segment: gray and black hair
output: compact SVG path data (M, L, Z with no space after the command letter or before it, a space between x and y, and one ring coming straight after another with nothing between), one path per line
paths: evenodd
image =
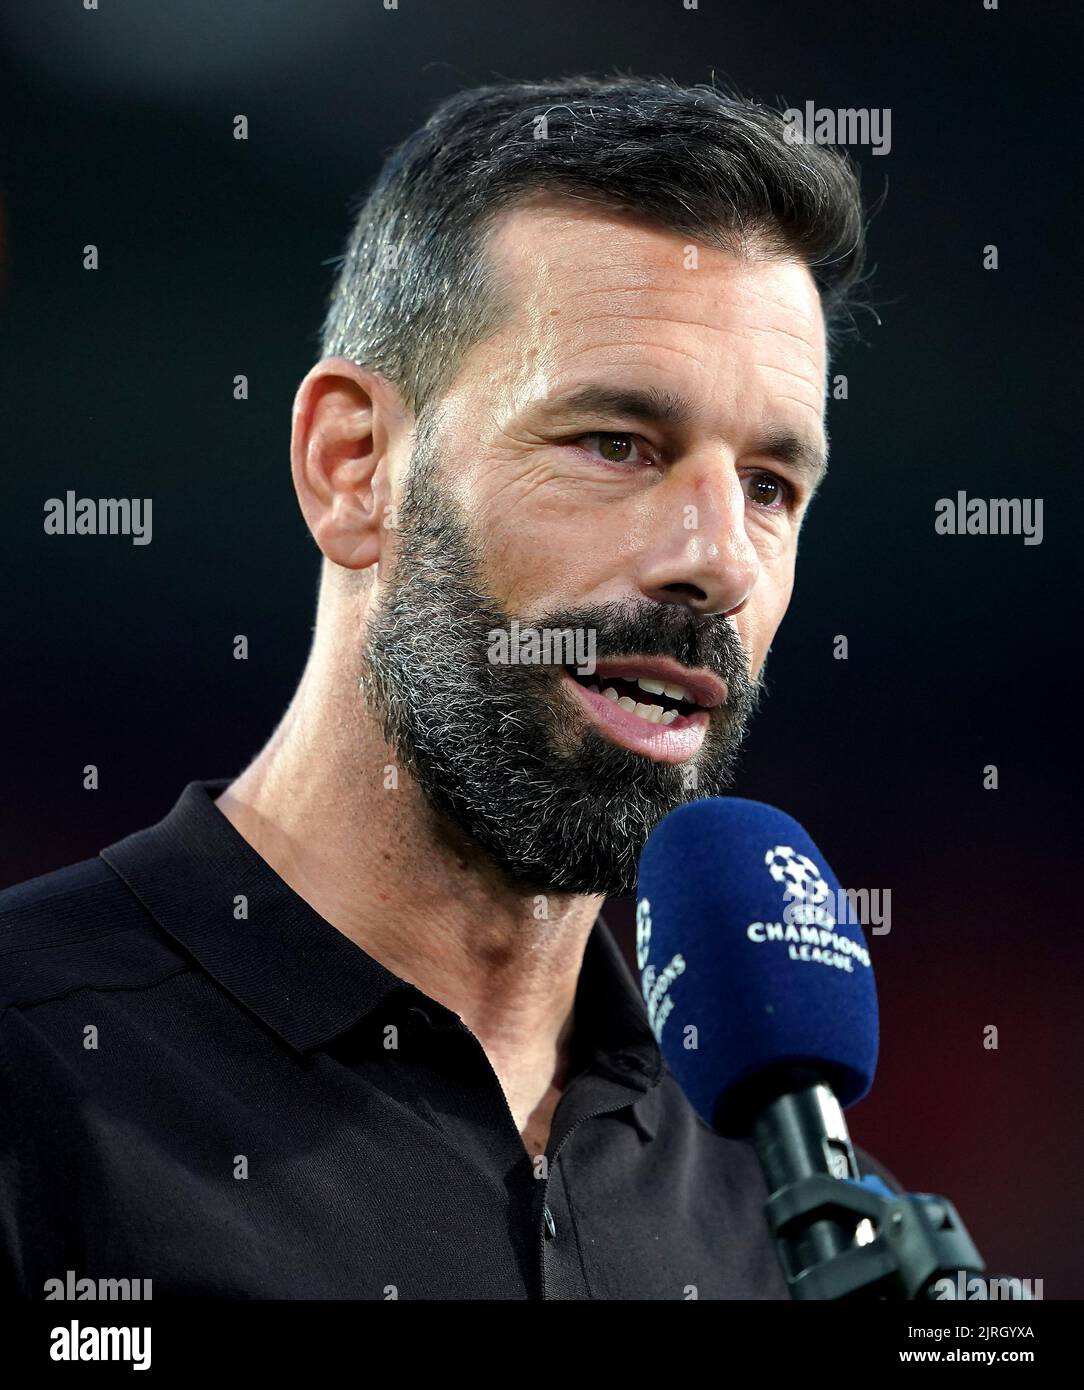
M487 260L487 233L498 214L539 191L634 211L668 230L725 250L794 256L807 266L818 286L831 343L848 314L848 296L860 279L864 256L864 217L857 178L845 158L829 147L787 141L781 113L703 84L684 86L666 77L576 77L541 83L505 82L465 90L444 101L388 158L357 214L330 301L321 347L322 356L344 356L391 380L417 419L449 386L465 353L501 325L509 311Z

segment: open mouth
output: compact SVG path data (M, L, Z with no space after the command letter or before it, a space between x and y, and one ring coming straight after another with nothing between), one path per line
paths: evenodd
M682 686L647 677L601 676L597 674L582 676L573 671L569 672L573 679L584 688L608 699L623 709L651 723L668 726L680 717L689 715L701 707Z
M601 663L594 673L585 676L565 667L560 676L592 723L613 742L660 762L681 763L695 756L703 744L711 719L711 709L726 700L727 686L710 672L688 672L670 660L631 658Z

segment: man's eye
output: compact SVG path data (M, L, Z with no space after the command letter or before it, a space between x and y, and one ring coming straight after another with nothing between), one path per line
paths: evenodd
M634 452L638 445L638 435L619 432L592 432L578 437L577 443L592 441L596 443L599 456L608 462L618 464L636 461ZM654 461L646 456L641 461L649 463Z
M769 473L757 473L745 478L745 490L747 498L764 508L770 510L780 510L785 508L789 499L789 489L787 484L777 476Z

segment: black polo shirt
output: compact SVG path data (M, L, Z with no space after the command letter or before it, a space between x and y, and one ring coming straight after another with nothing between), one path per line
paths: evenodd
M82 863L0 893L0 1291L41 1298L46 1279L151 1279L154 1295L263 1299L781 1299L787 1295L762 1215L766 1189L751 1149L713 1134L697 1117L663 1063L632 975L601 918L590 933L577 989L572 1077L556 1108L546 1154L531 1160L485 1052L457 1015L390 972L317 914L271 870L212 803L227 781L191 783L166 818ZM885 1172L860 1154L863 1171Z

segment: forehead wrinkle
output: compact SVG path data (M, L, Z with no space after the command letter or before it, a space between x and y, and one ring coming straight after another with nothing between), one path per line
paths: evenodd
M769 293L746 280L740 286L740 292L750 298L761 300L787 312L793 313L809 322L813 322L813 315L809 314L796 303L780 296L778 290L774 293ZM800 263L788 261L784 263L800 267Z
M810 343L808 336L786 327L781 323L761 324L719 322L650 311L641 312L616 307L609 311L594 313L576 313L574 309L564 318L565 328L571 324L577 327L608 320L630 322L656 322L662 326L702 329L709 332L739 337L751 334L766 337L777 334L788 339L801 349L804 362L819 376L820 370L816 345ZM540 307L533 304L523 304L530 323L546 324L548 341L554 342L559 328L556 315L544 315ZM595 291L584 291L583 295L635 295L642 300L649 292L639 289L616 292L602 289ZM695 296L701 300L705 297L703 291L681 290L682 294ZM806 324L810 323L812 318L793 310ZM660 289L656 292L661 296L667 295L669 291ZM774 300L767 300L773 305L787 309Z
M809 352L809 340L802 335L791 331L778 325L761 326L749 325L748 331L755 334L780 334L792 339L803 346ZM812 353L808 353L811 361L812 361Z
M652 299L689 298L718 302L725 297L725 289L734 287L732 280L707 286L676 283L670 285L660 284L656 277L642 283L630 284L615 284L608 279L607 283L596 286L577 284L567 293L565 302L604 297L614 301L632 299L638 302ZM793 315L806 324L814 324L813 315L806 313L793 304L768 295L744 291L731 306L739 312L749 306L741 304L741 298L758 300L783 315ZM538 313L537 297L551 293L557 276L552 272L546 275L545 281L530 287L520 301L522 308ZM576 273L580 280L592 271L577 267ZM593 272L600 275L608 268L602 267ZM650 311L637 317L651 317Z
M754 364L757 368L771 371L780 372L797 380L808 386L812 385L807 379L788 367L766 362L762 362L758 360Z
M705 258L694 273L714 279L723 274L741 294L772 302L811 322L816 315L759 288L750 272L774 265L787 265L804 274L815 294L812 275L801 259L771 246L739 248L729 244L716 245L662 226L651 220L629 222L611 210L544 193L533 199L529 194L510 207L488 230L488 250L491 267L518 281L533 275L539 280L564 282L571 262L577 278L622 275L636 282L627 288L651 289L660 272L681 270L682 278L689 273L683 263L690 243ZM600 247L602 259L585 263L584 235L589 239L589 252ZM678 291L675 283L674 292L699 293L691 285Z
M614 322L655 322L662 328L676 329L697 328L710 333L740 340L745 337L747 331L745 326L674 318L663 319L653 314L634 314L619 313L586 316L576 319L576 327L607 320ZM597 347L604 348L619 346L630 348L640 347L648 350L685 351L685 355L701 360L694 352L676 348L653 337L650 341L645 339L634 343L625 338L615 342L589 343L573 350L577 353ZM811 367L815 367L815 359L810 353L806 359Z
M573 348L567 355L565 362L570 363L587 353L613 348L636 349L649 346L641 343L631 343L626 339L605 343L592 343ZM650 350L672 353L689 359L702 369L704 367L703 359L693 352L672 345L651 343ZM632 363L616 361L611 365L618 370L626 370L630 365L639 366L656 365L646 363L638 359Z
M743 326L737 326L692 319L668 317L653 313L636 313L616 310L612 313L591 314L578 317L576 323L581 324L616 318L632 321L652 321L684 327L698 327L719 332L742 333L748 330ZM776 330L762 329L768 332Z
M716 276L708 273L709 284L687 282L688 272L676 273L673 284L659 284L657 270L637 264L633 253L628 264L608 262L583 265L581 250L572 246L544 247L528 259L519 246L519 265L504 268L518 289L513 314L518 310L533 328L545 328L544 337L552 344L558 332L569 324L584 325L606 318L623 319L633 322L656 320L734 334L751 331L761 335L777 332L805 346L811 365L815 365L816 347L807 337L780 322L765 324L721 324L694 317L683 318L668 312L652 312L652 300L669 301L677 297L724 302L724 310L739 315L754 302L771 308L781 319L792 315L805 327L816 328L816 315L777 292L766 292L739 272ZM577 313L577 303L603 298L615 305L609 312ZM571 257L575 251L575 277L570 287L563 272L561 251ZM801 270L799 263L771 257L764 265L780 261ZM618 306L633 299L641 312ZM587 278L603 283L585 284Z
M777 400L784 401L789 401L809 412L818 423L819 425L823 423L823 416L820 408L811 404L807 401L785 394L781 394L776 397Z
M505 273L521 292L520 303L524 305L538 293L550 293L555 283L566 287L570 269L574 269L575 281L568 297L677 295L700 297L718 292L720 288L732 290L737 300L755 300L797 317L807 324L814 324L817 316L776 291L768 292L750 283L748 277L742 274L743 263L739 261L737 274L730 266L690 271L670 262L658 265L637 264L634 253L624 262L610 260L585 264L582 249L569 247L568 265L548 248L526 261L521 254L520 264L513 268L505 266ZM802 269L800 263L777 258L764 262L749 262L749 266L783 264ZM673 275L671 284L660 283L660 275ZM589 280L605 280L603 284L584 283ZM702 280L709 281L709 288L703 288Z

